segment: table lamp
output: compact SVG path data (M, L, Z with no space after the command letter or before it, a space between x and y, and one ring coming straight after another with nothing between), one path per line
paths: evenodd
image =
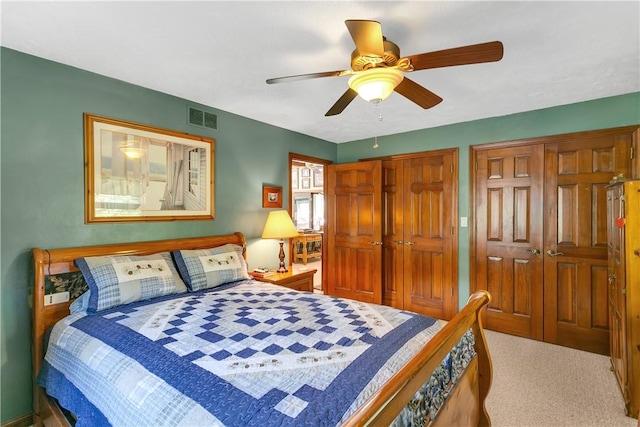
M284 263L285 255L283 247L285 237L286 238L296 237L299 234L289 214L286 210L279 210L277 211L270 211L262 235L262 239L279 239L280 246L279 255L280 262L279 267L276 271L279 273L289 272Z

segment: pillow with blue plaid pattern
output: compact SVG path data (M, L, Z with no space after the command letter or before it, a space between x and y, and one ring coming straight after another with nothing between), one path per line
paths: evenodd
M119 256L85 257L74 260L74 265L80 269L89 287L89 297L86 313L93 313L120 305L149 299L161 296L186 292L187 288L178 273L169 252L163 252L146 256Z
M192 250L181 250L172 252L176 264L181 275L189 290L193 292L205 289L213 288L223 284L241 280L250 279L247 269L247 265L242 255L244 250L241 246L233 244L228 244L210 249Z

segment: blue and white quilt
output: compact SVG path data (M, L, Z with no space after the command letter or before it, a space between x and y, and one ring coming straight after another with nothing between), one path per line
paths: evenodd
M188 426L338 426L431 339L442 326L435 319L387 307L311 293L292 291L276 285L248 280L200 292L174 295L117 307L94 314L75 313L60 321L52 330L43 368L37 380L47 392L77 416L77 427L102 425L133 426L183 425Z

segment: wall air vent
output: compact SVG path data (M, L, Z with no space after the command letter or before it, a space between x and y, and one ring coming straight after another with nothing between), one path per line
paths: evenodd
M217 130L217 115L191 107L188 107L188 124L201 127Z

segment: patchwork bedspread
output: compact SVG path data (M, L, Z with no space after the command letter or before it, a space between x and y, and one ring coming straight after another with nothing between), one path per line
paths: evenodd
M62 320L52 329L44 365L38 380L47 392L78 417L77 426L113 425L142 426L178 425L276 426L301 425L324 426L338 425L344 420L433 337L440 328L440 323L431 318L387 307L309 293L292 291L279 286L252 281L242 282L201 292L176 295L118 307L91 315L77 313Z

